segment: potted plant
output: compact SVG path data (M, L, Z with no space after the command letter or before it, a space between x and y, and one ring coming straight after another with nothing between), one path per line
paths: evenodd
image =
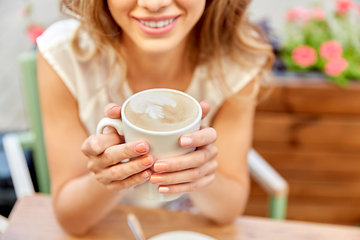
M288 71L292 71L304 73L312 71L324 73L330 80L342 86L346 86L350 80L360 80L360 6L356 6L352 0L337 0L335 10L329 14L325 13L324 9L319 6L309 9L298 6L293 8L287 13L286 34L285 40L282 45L280 55Z

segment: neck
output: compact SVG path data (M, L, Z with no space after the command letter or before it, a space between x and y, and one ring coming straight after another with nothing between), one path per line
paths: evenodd
M131 86L135 86L139 90L157 87L168 87L183 90L190 80L188 76L191 76L193 68L189 62L186 49L187 41L183 41L178 47L169 51L162 53L153 53L145 52L138 48L131 39L124 37L122 44L124 51L124 56L127 67L127 80Z

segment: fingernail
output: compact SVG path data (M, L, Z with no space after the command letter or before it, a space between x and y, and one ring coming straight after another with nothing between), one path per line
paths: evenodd
M149 175L148 171L145 171L140 175L144 178L148 178L149 176Z
M180 141L181 146L186 147L186 146L190 146L193 142L191 138L187 137L182 137Z
M161 193L165 193L169 191L169 188L167 187L159 187L158 191Z
M162 176L158 175L155 175L153 174L150 179L151 183L159 183L163 181L163 180Z
M165 171L168 167L167 163L165 162L157 161L154 166L154 170L158 172L163 171Z
M140 162L142 166L147 166L151 164L152 162L148 156L143 158L142 158Z
M140 143L135 146L135 151L139 153L143 153L147 152L147 151L146 147L144 143Z
M103 131L103 134L106 134L115 132L117 131L110 127L105 127Z
M113 109L116 109L120 110L120 107L116 105L112 106L107 112L108 115Z

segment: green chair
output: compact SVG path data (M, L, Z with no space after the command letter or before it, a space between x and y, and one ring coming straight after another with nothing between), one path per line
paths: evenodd
M3 137L5 151L7 156L17 154L12 148L15 148L19 142L24 149L31 150L33 154L34 164L39 192L49 194L50 192L50 185L48 167L46 157L45 145L44 140L40 107L37 80L37 74L36 51L26 53L22 54L19 58L20 67L22 75L22 82L23 92L26 106L26 112L29 122L30 130L26 132L14 134L8 134ZM13 165L9 163L10 167ZM10 142L13 144L8 144Z
M22 73L23 87L25 97L27 113L30 124L30 131L24 133L12 134L8 134L3 138L5 153L7 157L17 196L19 198L25 195L34 194L33 186L23 153L22 148L32 150L39 192L49 194L50 192L50 184L43 133L41 114L37 84L36 52L29 52L21 55L19 59ZM286 214L288 191L288 184L253 148L248 155L248 163L251 175L267 192L269 196L269 209L268 216L271 218L281 220L285 218Z

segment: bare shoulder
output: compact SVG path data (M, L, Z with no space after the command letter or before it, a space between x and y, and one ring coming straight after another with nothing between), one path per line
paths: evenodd
M220 108L214 119L214 124L218 120L223 118L226 119L233 119L238 117L247 113L251 114L256 106L257 100L258 84L255 80L251 80L247 85L243 87L240 91L225 101Z
M60 94L69 99L73 98L70 92L65 85L61 79L55 71L50 65L47 61L42 55L40 51L37 51L37 63L38 81L39 87L41 92L40 93L41 95L52 96L52 94ZM42 88L43 90L45 86L47 91L41 91ZM67 94L68 93L71 95L67 96Z
M44 120L51 119L51 124L62 124L65 120L65 116L77 114L77 102L56 72L38 50L37 55L37 65L39 92L40 96L42 113Z

